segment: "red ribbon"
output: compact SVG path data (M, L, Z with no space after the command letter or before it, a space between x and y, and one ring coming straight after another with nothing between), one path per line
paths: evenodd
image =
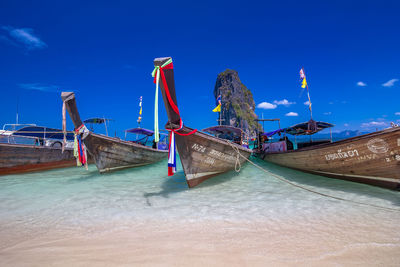
M80 129L85 126L83 123L82 125L78 127L75 131L78 135Z
M173 69L173 64L171 61L171 63L163 67L160 66L159 69L163 84L168 101L170 105L175 112L176 114L180 116L180 114L179 110L177 106L173 101L170 94L168 86L166 80L165 75L163 70L166 69ZM190 132L185 134L177 132L183 128L183 122L181 118L180 119L180 127L177 129L167 129L181 136L187 136L195 133L196 131L197 133L197 129L195 129ZM158 82L157 81L157 75L155 75L154 79L154 83Z

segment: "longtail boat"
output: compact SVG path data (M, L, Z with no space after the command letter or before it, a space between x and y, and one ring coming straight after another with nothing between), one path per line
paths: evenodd
M235 169L240 164L244 164L247 158L251 155L252 151L242 145L195 130L184 125L178 109L175 88L173 64L171 57L155 58L154 63L155 69L153 73L155 81L161 90L168 117L168 121L165 128L170 131L170 150L174 149L175 142L180 157L188 186L193 187L212 177ZM244 158L239 156L239 152ZM169 162L171 161L171 154Z
M29 172L46 170L65 167L69 167L75 165L75 161L72 146L67 146L63 153L61 148L63 136L61 130L45 127L33 125L20 125L10 124L10 126L24 126L19 129L7 130L3 126L3 130L0 130L0 175L23 173ZM72 133L68 133L66 137L68 141L73 141L74 137Z
M61 97L65 104L76 130L81 134L83 142L85 145L89 153L93 158L96 165L100 173L121 169L146 165L154 163L166 158L168 154L168 150L155 148L142 143L128 141L95 133L87 129L81 120L78 111L75 98L75 94L72 92L62 92Z
M400 189L400 126L391 128L346 139L334 142L329 141L321 142L309 142L299 143L294 145L287 137L275 142L260 142L256 152L263 160L287 167L319 175L362 183L393 189ZM311 121L303 123L287 128L278 130L268 133L261 134L259 139L267 138L279 133L290 134L295 136L304 135L311 135L323 129L332 126L327 123Z

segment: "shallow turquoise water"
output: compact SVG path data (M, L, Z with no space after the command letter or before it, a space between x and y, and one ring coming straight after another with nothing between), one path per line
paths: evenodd
M174 177L167 177L166 161L152 165L105 174L99 174L95 166L91 165L88 170L75 167L28 174L0 176L0 233L16 226L20 228L82 228L99 225L109 224L119 227L133 223L144 223L155 220L187 222L196 222L204 220L219 220L237 222L245 222L264 221L280 223L293 223L300 218L306 222L330 220L334 217L340 218L347 217L357 221L374 221L378 224L398 227L399 212L390 212L374 208L328 198L299 189L280 181L248 164L242 167L241 173L230 172L208 180L196 188L188 189L181 166ZM251 159L271 172L296 183L319 192L360 202L373 204L400 210L400 192L349 182L312 175L272 165L257 159Z

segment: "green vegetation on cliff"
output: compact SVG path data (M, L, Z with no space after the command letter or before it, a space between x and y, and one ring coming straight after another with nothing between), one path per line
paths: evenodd
M247 134L252 135L257 128L261 128L260 124L254 121L257 117L254 112L255 104L252 93L241 81L236 70L228 69L218 75L214 90L214 95L216 99L221 93L222 101L222 124L239 127L243 129Z

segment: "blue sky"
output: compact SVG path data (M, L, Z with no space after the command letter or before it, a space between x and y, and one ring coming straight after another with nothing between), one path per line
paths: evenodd
M20 122L61 128L61 108L60 91L76 91L81 117L86 118L98 116L113 118L112 131L121 136L124 129L136 126L139 96L143 96L143 127L153 128L154 86L150 75L155 57L173 56L178 102L184 121L187 125L201 129L216 123L216 114L211 111L214 107L213 91L217 74L227 68L237 70L242 81L253 93L257 107L255 113L266 118L281 118L282 127L309 120L309 111L305 104L307 97L305 92L301 93L298 70L305 68L312 101L314 119L334 123L336 131L347 129L366 131L388 127L391 121L397 122L400 118L399 98L400 80L400 3L396 1L228 1L139 1L16 1L0 1L0 73L1 107L0 124L15 122L16 103L18 98ZM163 105L160 100L160 127L167 121ZM72 123L68 120L68 127L72 130Z

